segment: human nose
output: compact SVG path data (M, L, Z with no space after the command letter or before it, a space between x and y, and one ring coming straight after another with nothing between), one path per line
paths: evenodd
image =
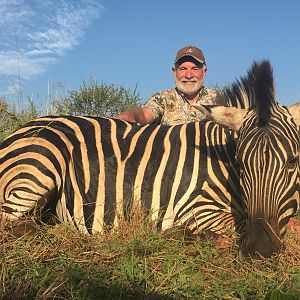
M193 73L192 70L187 69L185 73L185 77L188 78L192 78L193 77Z

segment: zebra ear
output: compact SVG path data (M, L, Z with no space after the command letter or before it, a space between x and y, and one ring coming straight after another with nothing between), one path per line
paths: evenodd
M234 107L218 106L204 106L203 104L203 110L206 116L213 121L217 123L227 127L233 130L238 131L242 125L243 124L245 115L247 114L249 110L247 109L243 109Z
M298 125L300 126L300 102L297 103L289 107L288 108L290 113L297 124Z

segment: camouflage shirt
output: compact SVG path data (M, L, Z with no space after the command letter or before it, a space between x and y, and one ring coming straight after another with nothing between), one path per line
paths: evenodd
M204 116L202 112L199 108L202 104L207 105L211 105L218 104L220 96L220 93L216 90L211 89L204 87L202 87L199 93L198 99L192 104L189 103L185 95L176 88L160 92L153 95L143 106L151 110L154 116L156 122L165 125L172 125L186 123L196 121L202 119Z

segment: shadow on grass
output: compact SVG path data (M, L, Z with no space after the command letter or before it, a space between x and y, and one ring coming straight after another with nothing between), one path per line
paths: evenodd
M300 298L300 292L293 291L287 292L284 293L277 290L274 290L266 295L265 300L299 300Z
M137 299L156 300L154 299L161 300L174 300L179 298L174 298L171 296L163 295L156 293L144 293L143 291L135 290L131 290L118 286L113 286L111 287L99 287L96 289L94 289L91 296L87 295L81 299Z
M62 289L58 292L48 293L37 293L35 288L31 289L27 287L26 291L18 291L12 290L8 291L4 294L0 293L0 299L10 300L21 299L70 299L70 300L74 299L79 300L79 299L86 300L112 300L119 299L154 300L174 300L179 298L170 296L163 295L156 293L146 293L137 289L135 290L130 289L121 286L101 287L100 286L96 287L95 286L87 289L85 288L81 290L78 287L77 291L73 291L66 289Z
M123 279L112 276L109 269L99 265L94 265L91 270L81 265L65 265L66 261L61 261L57 264L47 265L29 269L22 268L22 271L12 270L10 278L6 281L4 290L0 290L0 300L31 299L68 299L85 300L89 299L93 300L104 299L147 299L169 300L178 299L178 297L168 296L161 293L153 292L149 288L147 289L145 282L129 282Z

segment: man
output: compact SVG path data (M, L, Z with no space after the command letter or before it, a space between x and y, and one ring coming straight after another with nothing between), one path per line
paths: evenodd
M181 124L198 120L204 117L203 113L197 108L202 104L209 105L222 104L221 95L220 91L209 89L203 86L207 69L206 62L202 51L195 46L189 45L179 50L176 56L173 68L172 68L176 84L176 88L160 92L153 95L142 107L129 110L115 117L122 120L144 124L155 122L167 125ZM300 234L300 223L297 219L291 218L287 226L297 234ZM223 241L217 241L221 244Z
M219 103L220 95L218 91L206 88L204 84L207 68L205 58L202 51L195 46L189 45L179 50L176 56L173 68L172 69L175 80L176 88L159 92L153 95L142 107L133 109L126 111L115 117L122 120L134 122L142 124L146 124L154 122L166 125L183 124L181 123L192 122L203 118L203 114L199 108L202 104L210 105Z

